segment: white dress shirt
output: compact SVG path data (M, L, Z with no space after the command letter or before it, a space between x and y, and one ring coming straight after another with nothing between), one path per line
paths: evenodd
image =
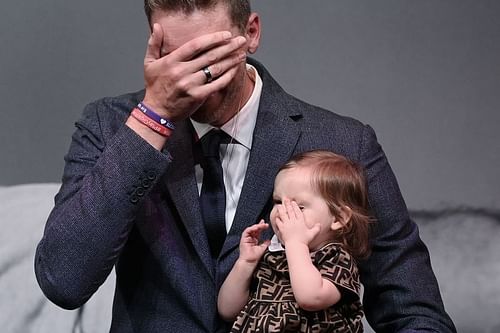
M221 144L220 149L220 155L222 163L224 182L226 194L226 204L225 213L226 233L231 228L240 196L244 181L252 145L253 136L259 105L262 88L262 81L256 69L247 63L247 69L255 80L254 89L249 99L236 115L223 125L221 129L233 138L237 142L226 144ZM191 119L191 121L198 136L200 138L214 128L213 126L197 122ZM199 194L201 190L203 179L203 171L200 165L195 165L195 171Z

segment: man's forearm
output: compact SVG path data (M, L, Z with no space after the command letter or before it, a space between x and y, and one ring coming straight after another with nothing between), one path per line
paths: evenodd
M136 215L140 202L160 177L169 160L124 126L111 138L107 140L97 131L92 131L90 123L86 123L74 135L72 145L66 159L66 166L61 189L56 198L55 206L49 217L43 237L37 249L35 264L37 278L42 289L51 300L65 308L74 308L83 305L104 281L115 263L126 241ZM134 192L134 185L144 180L150 183L148 187ZM103 142L108 141L102 151L90 142Z

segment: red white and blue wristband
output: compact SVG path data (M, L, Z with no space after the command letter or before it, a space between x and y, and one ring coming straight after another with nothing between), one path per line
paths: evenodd
M175 125L170 121L169 120L162 117L156 113L142 102L140 102L137 106L137 108L149 118L151 119L161 126L162 126L170 130L175 130Z

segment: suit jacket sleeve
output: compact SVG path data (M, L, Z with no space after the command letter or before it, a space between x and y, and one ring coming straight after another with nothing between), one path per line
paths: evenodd
M383 151L377 140L374 132L369 126L365 126L361 145L360 160L365 168L369 191L369 201L373 212L377 220L373 229L372 254L369 259L361 264L361 275L364 288L364 303L367 319L377 332L410 332L415 330L437 332L455 332L454 326L444 309L437 282L431 267L428 251L419 236L417 225L410 218L396 180Z
M130 107L102 100L88 105L84 111L82 119L76 123L77 129L73 136L69 151L65 158L65 166L61 188L55 199L55 206L48 219L42 239L37 248L35 259L35 271L39 285L49 299L63 308L74 309L84 304L104 281L112 269L126 241L133 224L134 218L141 200L151 189L161 176L169 162L169 156L157 151L124 125Z

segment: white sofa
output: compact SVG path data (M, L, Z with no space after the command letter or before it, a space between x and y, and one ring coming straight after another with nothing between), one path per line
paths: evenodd
M85 306L78 310L70 311L59 308L46 299L38 286L34 273L34 255L36 246L42 235L46 219L53 205L53 198L59 187L59 184L30 184L7 187L0 187L0 218L2 229L0 236L0 332L9 333L96 333L109 331L114 283L114 277L112 273L105 283Z
M77 310L69 311L58 308L47 300L38 287L33 270L33 259L36 246L42 235L45 222L53 203L53 198L58 189L59 184L29 184L0 188L0 218L2 229L0 236L0 331L7 333L57 333L82 332L97 333L109 331L114 281L114 273L83 308ZM432 263L440 285L446 308L456 324L459 333L496 333L500 331L500 213L493 211L450 210L438 212L415 212L414 215L420 229L422 237L430 249Z

